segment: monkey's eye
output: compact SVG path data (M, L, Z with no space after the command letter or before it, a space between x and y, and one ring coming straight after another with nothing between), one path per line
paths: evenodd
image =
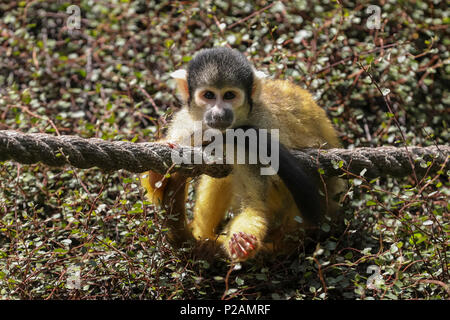
M213 99L215 98L215 94L211 91L207 91L203 94L204 98L209 99Z
M223 97L223 99L227 100L231 100L235 98L236 97L235 93L231 92L232 91L229 91L225 92L225 93Z

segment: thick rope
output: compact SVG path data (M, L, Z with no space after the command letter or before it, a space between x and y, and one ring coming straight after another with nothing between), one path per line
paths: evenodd
M98 167L106 171L112 171L123 169L133 172L142 172L150 170L163 174L170 168L172 172L176 171L191 177L205 174L215 177L223 177L231 173L231 166L224 164L188 164L174 165L171 158L171 153L175 151L180 153L189 152L203 156L201 149L184 147L180 149L169 144L163 143L134 143L123 141L107 141L95 138L86 139L75 136L54 136L46 134L25 134L14 131L6 130L0 132L0 161L13 160L23 164L30 164L41 162L49 166L60 167L66 165L71 165L78 168L84 168ZM413 167L409 159L413 160L415 174L430 174L449 169L450 146L441 145L428 147L394 147L360 148L351 150L343 149L331 149L325 150L309 149L292 151L299 162L305 169L316 173L320 167L320 172L329 176L336 176L348 172L359 175L364 171L364 176L370 178L389 175L400 177L413 173Z

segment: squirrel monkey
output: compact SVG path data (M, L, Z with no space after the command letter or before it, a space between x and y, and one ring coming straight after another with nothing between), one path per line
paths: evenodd
M288 247L289 235L312 228L320 221L323 214L331 215L339 208L333 197L346 186L341 179L325 178L324 183L319 183L319 178L305 174L288 149L314 148L333 148L341 146L335 131L324 110L319 107L307 91L288 81L266 79L263 73L256 71L242 53L228 48L213 48L199 51L190 62L186 70L175 71L172 76L176 81L179 94L184 106L174 117L163 142L194 146L193 137L198 130L214 129L224 133L228 129L279 129L279 169L277 175L261 175L253 164L233 164L232 173L223 179L202 175L197 186L193 220L186 222L185 205L187 194L186 179L176 173L167 178L150 171L141 176L142 184L148 192L147 196L154 203L164 205L176 218L170 222L169 239L178 244L190 238L200 241L213 241L221 246L229 257L235 261L247 260L261 250L273 250L277 252ZM219 228L229 209L234 215L224 227ZM319 195L319 185L324 196Z

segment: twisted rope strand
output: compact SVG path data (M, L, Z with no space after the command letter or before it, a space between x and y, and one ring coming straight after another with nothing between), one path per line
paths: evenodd
M60 167L68 164L81 169L97 167L106 171L114 171L122 169L132 172L141 172L152 170L163 174L173 166L173 171L177 171L191 177L205 174L215 177L223 177L231 173L231 166L226 164L182 164L174 166L171 157L171 152L179 152L181 157L187 151L192 155L200 153L203 158L202 151L196 148L182 147L176 147L163 143L135 143L123 141L107 141L95 138L86 139L76 136L54 136L47 134L25 134L15 131L5 130L0 132L0 161L12 160L25 164L31 164L39 162L49 166ZM316 150L318 149L291 150L294 155L305 169L314 172L318 171L318 163L325 174L329 176L337 176L343 173L342 168L358 176L365 169L365 177L374 177L390 175L398 177L409 175L412 171L405 148L387 147L377 147L379 148L338 149ZM449 169L450 146L440 145L427 147L409 147L408 149L413 159L420 164L415 167L416 174L430 174L442 169Z

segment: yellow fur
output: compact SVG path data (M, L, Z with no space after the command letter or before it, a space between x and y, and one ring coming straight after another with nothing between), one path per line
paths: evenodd
M217 240L232 258L229 243L235 233L243 232L256 237L256 249L247 258L251 257L260 249L266 248L277 250L284 247L285 234L308 228L306 224L300 223L293 218L301 215L290 192L278 176L262 176L254 168L244 165L234 165L232 174L225 178L219 179L202 176L196 191L197 196L194 211L194 217L188 226L196 240ZM284 80L264 80L258 79L256 92L260 94L254 99L253 109L249 116L244 116L245 111L236 111L237 121L234 126L251 125L264 129L279 129L281 143L290 149L299 149L307 147L324 148L341 147L337 136L324 110L318 107L308 92L296 85ZM175 116L166 138L169 141L182 144L190 144L193 130L189 123L198 119L198 115L189 112L187 105ZM338 206L331 198L343 189L344 185L339 179L334 178L326 180L329 210L334 212ZM149 180L144 178L141 184L147 189L149 197L154 200L153 194L162 202L164 197ZM223 230L217 230L228 209L232 209L234 216Z
M162 175L158 175L153 172L146 172L140 175L141 184L147 191L147 197L149 201L153 204L157 205L161 205L164 195L164 190L165 184Z
M199 240L206 239L215 240L217 233L216 228L224 217L227 210L229 208L232 197L232 189L231 176L220 179L213 178L205 175L201 177L199 185L196 191L197 194L194 211L194 218L190 225L194 238ZM214 198L214 202L210 201ZM210 213L214 211L214 215Z
M316 104L309 92L294 84L285 80L263 80L260 98L261 103L257 104L249 119L250 123L262 123L264 128L271 128L280 129L280 142L288 148L320 147L322 144L327 143L326 148L340 147L340 143L330 121L327 117L325 111Z

